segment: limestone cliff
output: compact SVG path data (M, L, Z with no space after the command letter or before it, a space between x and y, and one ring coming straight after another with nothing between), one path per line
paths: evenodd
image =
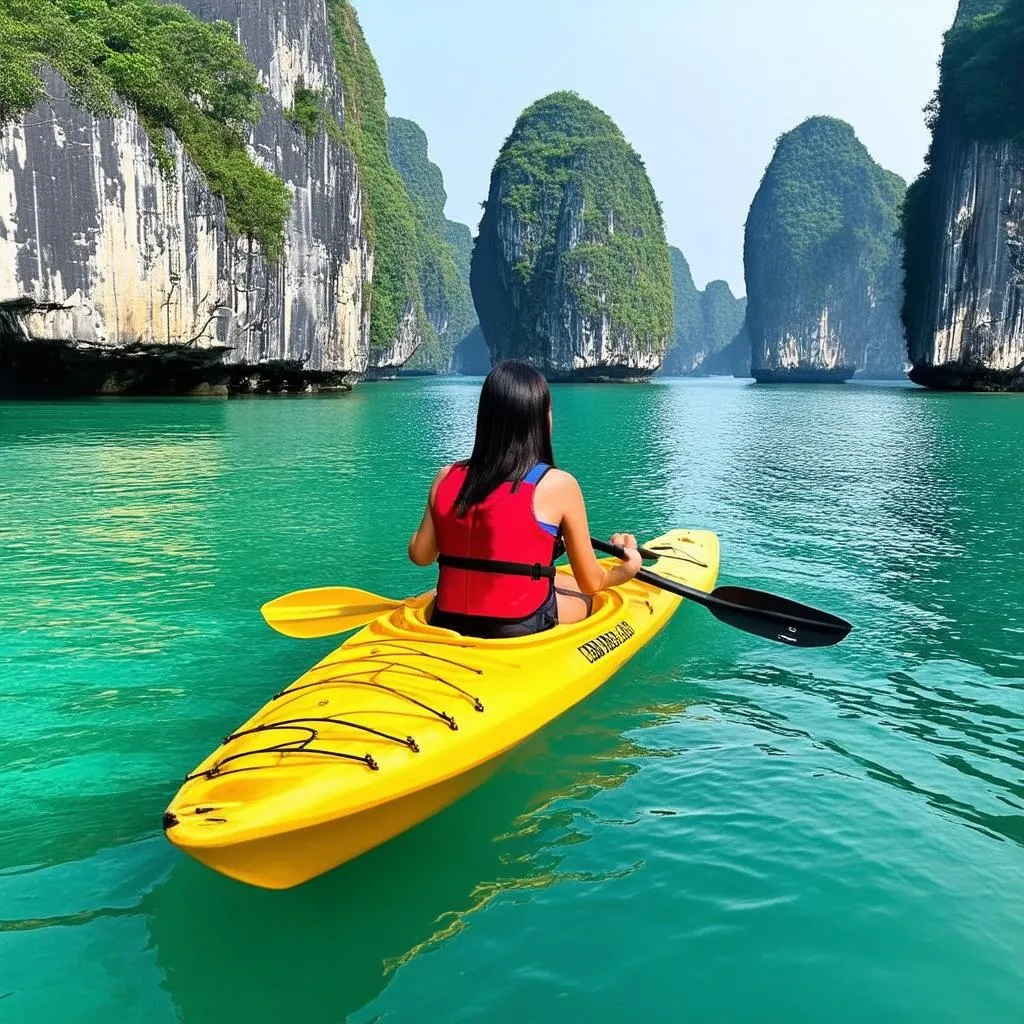
M530 361L552 379L644 379L658 369L671 336L673 303L669 257L660 208L641 160L606 114L573 93L555 93L529 107L518 119L495 164L471 266L471 288L484 333L494 361L514 357Z
M704 335L704 324L701 306L701 294L694 283L689 265L683 253L677 247L669 246L674 304L674 328L671 342L663 360L661 371L662 375L674 376L692 373L708 355Z
M730 342L723 348L709 357L703 365L703 375L714 376L730 376L747 379L751 377L751 345L749 333L744 323Z
M1024 0L961 0L956 21L945 41L938 92L932 111L933 138L925 172L909 189L903 217L906 287L903 315L908 337L912 380L929 387L986 390L1024 390L1024 108L1021 104L1024 80L1019 57L1024 40Z
M429 159L427 138L421 127L409 119L390 117L388 121L388 148L389 154L415 207L416 235L410 242L417 250L416 266L424 308L435 337L419 348L408 364L409 369L425 372L445 371L451 368L454 349L477 322L468 283L468 253L464 249L472 244L468 228L447 220L444 214L447 199L441 169ZM459 248L453 248L450 239L454 240ZM464 274L459 263L466 264Z
M903 181L874 162L849 125L833 118L815 117L781 137L751 207L745 230L744 261L748 302L746 324L752 347L751 369L755 378L762 381L846 380L860 369L877 376L903 373L905 346L899 315L901 297L900 247L896 237L898 209L904 193Z
M117 116L96 116L72 101L65 81L51 71L45 78L47 98L0 131L0 380L7 391L185 391L204 387L335 386L366 368L370 323L366 294L374 258L364 230L362 185L354 155L341 139L346 113L324 0L250 0L185 0L185 6L202 19L229 21L265 88L262 117L248 129L252 160L284 180L292 197L280 257L269 259L259 243L230 231L225 205L173 134L163 133L172 173L161 174L153 141L130 104ZM287 117L301 95L317 96L325 122L310 134Z
M474 308L473 315L474 324L456 345L447 369L452 373L474 375L487 374L491 365L491 357ZM470 286L470 275L471 261L474 244L470 228L464 224L446 220L445 236L452 250L458 271L468 290Z
M699 376L708 374L709 360L732 342L743 323L746 306L745 299L736 299L726 281L711 281L702 293L696 288L687 262L681 251L670 246L675 307L675 321L673 339L664 359L661 372L666 376Z
M491 368L491 355L479 324L477 324L460 343L456 348L452 358L451 371L456 374L485 376Z

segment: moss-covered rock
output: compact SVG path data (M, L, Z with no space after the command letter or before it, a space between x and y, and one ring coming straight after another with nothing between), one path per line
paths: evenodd
M901 251L897 235L898 211L905 189L902 179L876 164L849 124L833 118L815 116L781 137L750 209L746 226L744 256L748 303L746 323L752 339L752 375L761 380L843 380L858 370L900 372L905 359L905 344L899 317L901 294L900 265Z
M493 360L513 357L528 360L554 379L637 379L657 371L672 334L673 306L671 271L660 206L639 156L607 115L574 93L561 91L536 102L519 117L496 162L472 262L470 286Z

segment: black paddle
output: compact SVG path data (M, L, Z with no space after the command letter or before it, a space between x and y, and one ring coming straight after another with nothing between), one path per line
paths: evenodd
M737 586L722 586L708 593L668 580L646 570L640 570L636 579L704 606L719 620L729 625L764 638L796 647L818 647L835 645L844 639L852 629L851 623L823 611L765 592ZM593 549L624 559L625 553L622 548L591 537ZM658 558L657 553L640 547L640 554L647 558Z

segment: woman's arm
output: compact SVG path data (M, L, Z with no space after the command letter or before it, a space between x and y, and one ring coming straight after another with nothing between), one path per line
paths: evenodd
M548 474L558 489L557 498L562 510L561 524L564 541L574 576L584 594L591 594L624 583L633 578L642 567L642 560L638 552L636 538L629 534L616 534L611 540L626 549L628 560L605 570L598 561L591 546L589 525L583 496L577 481L570 474L555 470Z
M419 526L410 540L408 547L408 556L415 565L426 566L432 564L438 556L437 542L431 513L431 509L436 493L437 487L447 474L451 467L446 465L437 474L431 486L428 496L424 513Z

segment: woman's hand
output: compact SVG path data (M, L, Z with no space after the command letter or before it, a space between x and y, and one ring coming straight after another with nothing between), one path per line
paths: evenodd
M609 577L614 580L607 585L616 586L633 579L643 567L643 562L638 550L638 544L635 536L628 533L616 533L611 536L611 543L623 549L626 556L625 561L610 570Z

